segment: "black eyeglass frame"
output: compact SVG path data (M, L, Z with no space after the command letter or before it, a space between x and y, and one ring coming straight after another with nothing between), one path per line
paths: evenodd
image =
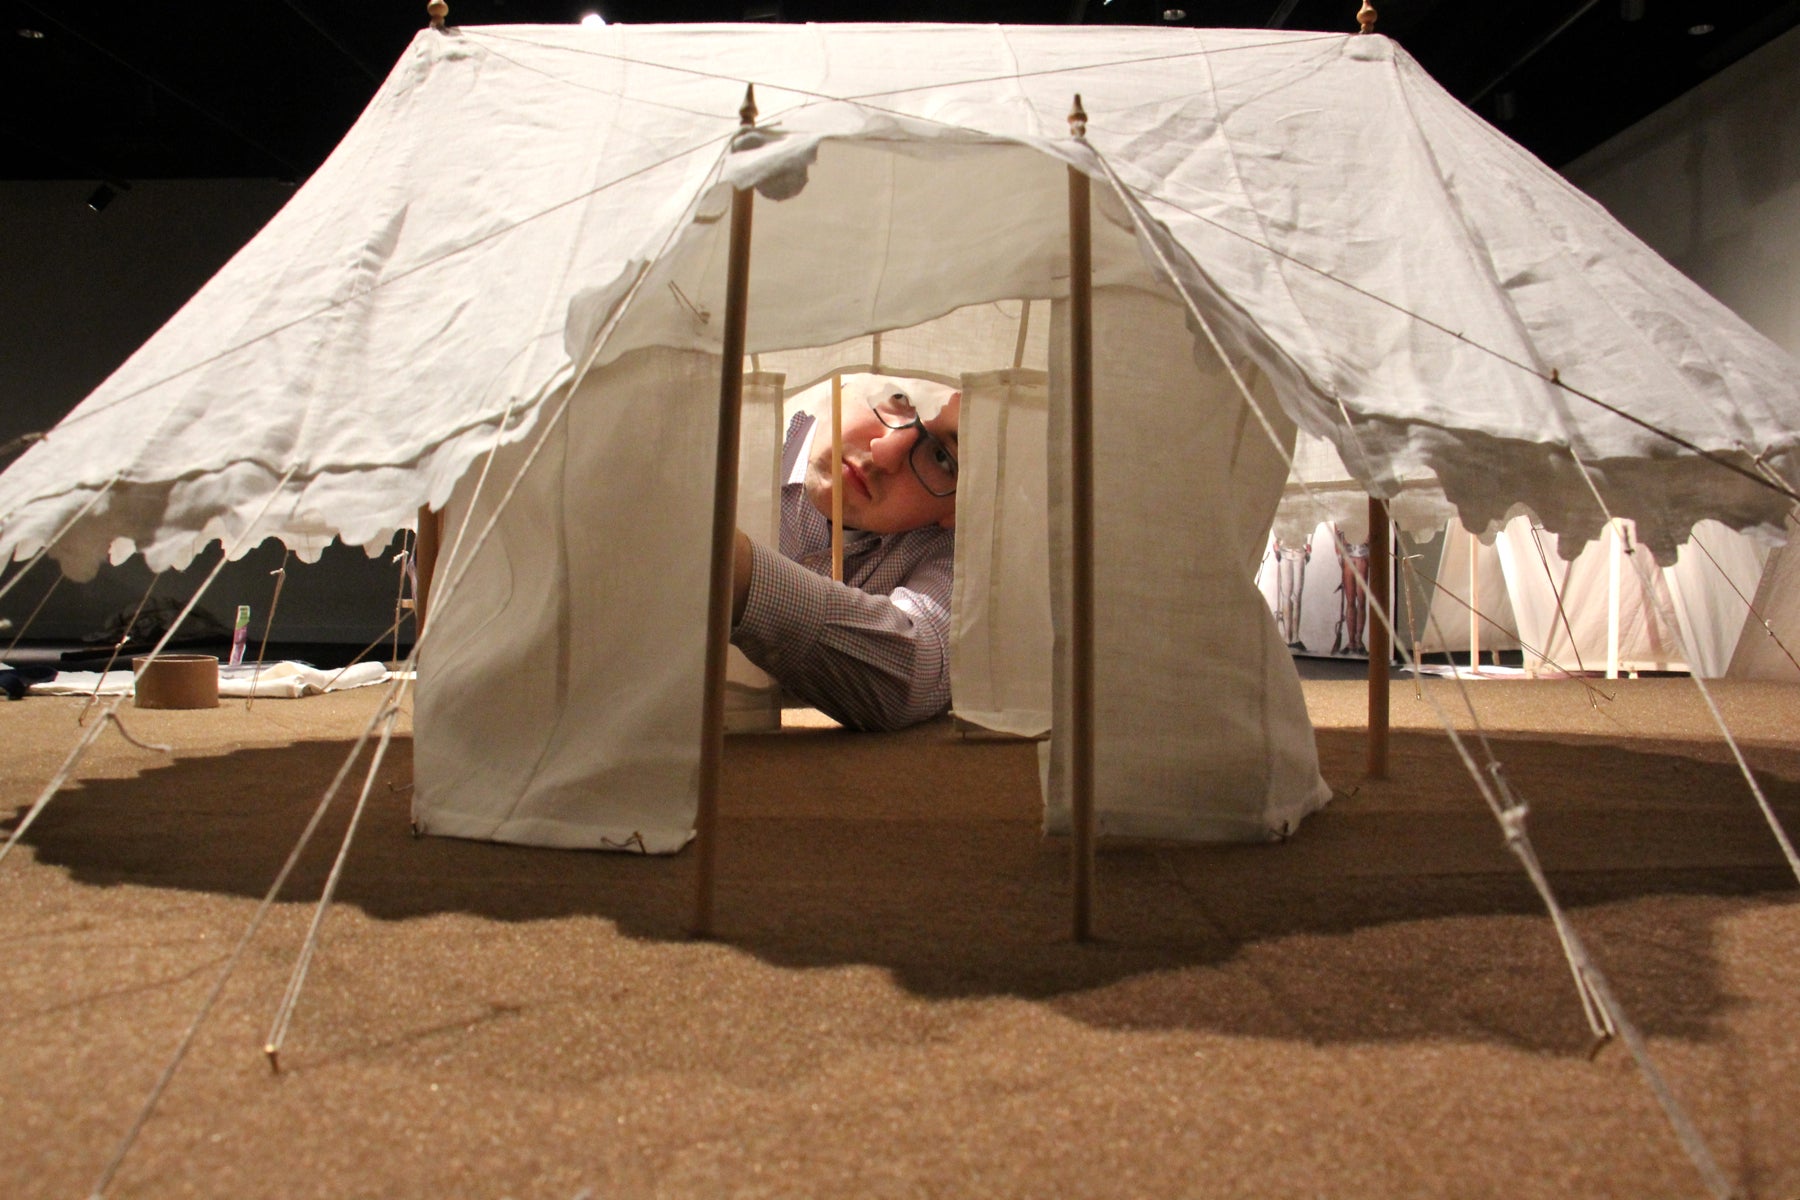
M871 409L884 426L892 430L917 429L918 435L908 453L908 465L921 485L933 497L946 498L956 495L954 482L949 491L940 491L928 481L917 460L921 451L939 450L951 465L948 473L954 478L958 472L958 462L956 456L947 443L925 427L923 420L909 399L902 393L894 392L879 401L871 398L867 401ZM912 414L912 418L896 423L880 406L897 402Z

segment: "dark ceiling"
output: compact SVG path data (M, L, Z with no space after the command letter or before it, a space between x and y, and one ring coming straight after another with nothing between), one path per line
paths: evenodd
M90 0L0 0L0 178L15 180L234 177L303 180L331 150L425 19L424 0L178 0L162 3ZM1400 42L1449 90L1553 166L1567 162L1800 22L1800 0L1378 0L1379 30ZM452 24L563 23L597 8L608 20L628 23L757 20L795 22L848 20L1223 26L1352 31L1358 0L592 0L450 0Z

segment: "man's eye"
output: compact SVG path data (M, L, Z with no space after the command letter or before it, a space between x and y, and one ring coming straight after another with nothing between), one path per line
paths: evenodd
M934 463L940 469L951 475L956 475L958 468L957 460L950 454L947 448L941 445L935 445L932 449Z

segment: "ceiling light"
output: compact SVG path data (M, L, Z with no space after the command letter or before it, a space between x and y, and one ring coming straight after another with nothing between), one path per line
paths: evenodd
M1691 36L1704 36L1713 32L1715 28L1714 24L1702 22L1690 26L1687 31Z
M594 28L606 26L608 21L598 12L590 11L581 16L579 23L582 27Z
M1186 11L1179 8L1168 8L1163 11L1162 16L1163 20L1167 22L1177 22L1185 19L1187 15Z
M44 40L46 36L44 32L40 30L29 28L19 28L17 31L18 36L30 40Z

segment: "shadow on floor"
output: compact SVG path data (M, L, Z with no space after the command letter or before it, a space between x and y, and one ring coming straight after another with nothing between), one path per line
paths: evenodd
M1079 1021L1118 1027L1197 1027L1312 1040L1491 1037L1557 1052L1579 1052L1586 1043L1567 968L1538 899L1440 736L1402 733L1394 737L1395 782L1349 789L1284 844L1212 847L1133 845L1105 848L1099 857L1096 944L1070 943L1066 845L1040 835L1031 746L959 740L933 735L792 734L732 743L719 855L718 930L724 943L784 969L872 964L926 998L1009 995L1049 1002ZM1701 1038L1727 998L1714 966L1719 922L1762 906L1793 904L1800 892L1734 770L1663 743L1655 750L1532 739L1500 739L1514 781L1533 802L1533 837L1559 894L1638 1021L1650 1031ZM350 745L326 741L178 760L129 780L89 780L60 795L24 839L38 860L93 888L133 885L248 898L262 896ZM662 859L411 837L408 812L409 755L402 744L378 786L337 899L383 921L459 912L503 922L594 916L636 939L683 943L694 884L692 854ZM318 895L345 822L342 799L283 896L305 903ZM1324 731L1319 742L1327 778L1351 778L1362 753L1359 735ZM1765 782L1786 824L1800 824L1800 782L1771 775ZM935 736L941 749L923 758L911 740ZM839 781L840 793L820 804L821 780Z

